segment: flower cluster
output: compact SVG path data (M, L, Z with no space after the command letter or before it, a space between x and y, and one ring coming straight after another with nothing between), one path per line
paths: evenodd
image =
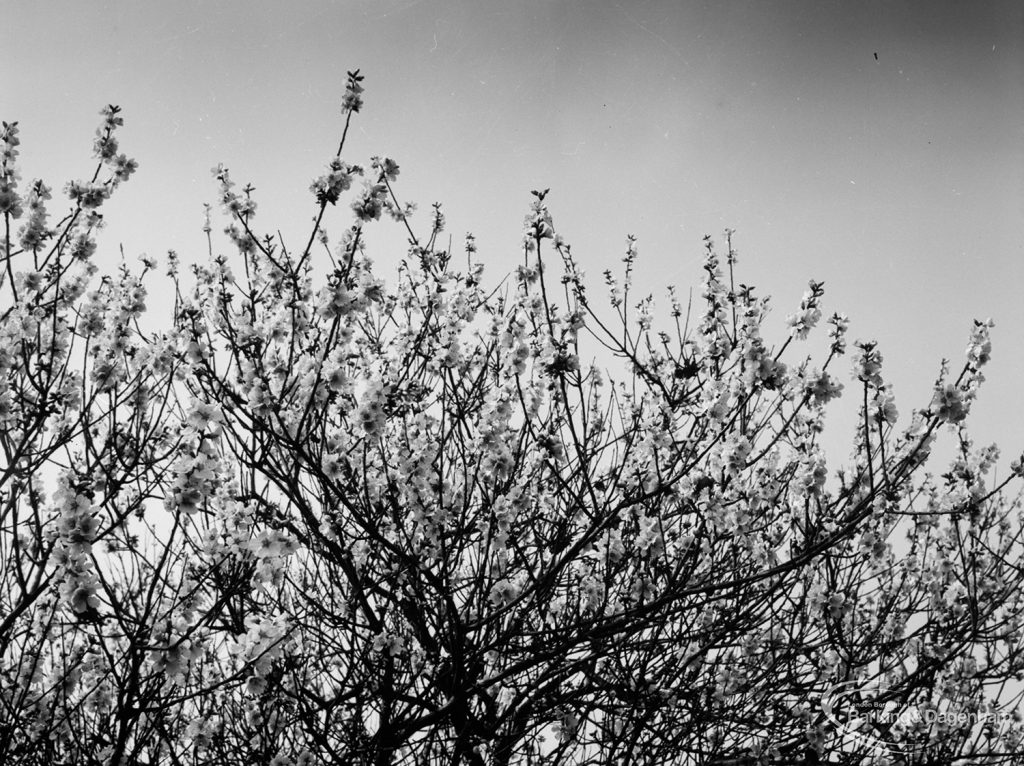
M359 112L363 105L363 96L364 88L362 84L364 78L357 70L347 73L346 89L342 101L342 112L350 114Z
M123 153L118 152L119 145L115 133L116 129L125 123L120 115L121 109L116 105L108 105L100 112L104 119L103 124L97 129L94 144L94 156L105 164L111 169L115 183L127 181L138 168L138 163Z
M41 248L54 232L47 227L47 214L45 203L51 199L51 189L38 179L31 184L27 200L29 211L28 219L19 231L19 245L27 251L35 251Z
M354 176L362 174L362 168L344 163L338 158L333 158L326 173L315 179L309 189L314 195L318 204L324 205L328 204L335 205L343 192L347 191L351 187Z
M359 221L364 221L378 220L388 201L388 196L387 186L382 183L365 183L361 192L352 203L351 208Z
M256 203L252 196L253 187L248 185L243 188L241 196L234 190L235 184L231 179L229 170L223 164L219 164L211 169L211 173L219 183L221 204L224 210L231 215L243 220L247 219L255 214L256 208Z
M221 465L219 452L214 438L204 436L196 438L196 447L184 446L174 468L174 480L169 487L164 502L169 511L180 511L190 515L196 513L215 492L221 482Z
M21 198L17 190L17 183L20 177L16 161L19 154L18 146L20 145L18 122L3 122L0 134L0 187L0 213L15 219L19 218L23 211Z
M816 282L812 280L809 284L809 288L804 294L802 298L799 311L787 317L787 323L790 328L791 337L799 339L805 339L821 318L821 311L819 307L820 300L824 293L823 283Z
M65 602L76 615L95 614L100 602L98 593L99 584L92 561L92 544L96 539L100 526L97 509L88 497L76 491L71 485L71 477L64 475L60 481L60 486L53 498L54 516L50 530L53 541L52 561L60 572L61 592Z
M540 240L553 238L555 236L551 214L544 201L548 190L542 192L536 191L532 192L534 199L530 206L530 211L524 220L523 242L528 251L532 251Z

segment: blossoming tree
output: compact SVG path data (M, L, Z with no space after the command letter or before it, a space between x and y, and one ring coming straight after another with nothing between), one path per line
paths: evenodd
M139 540L151 522L146 507L151 498L162 497L168 461L180 442L174 391L175 359L173 345L143 333L138 324L147 297L140 277L125 269L94 284L95 233L103 220L97 209L136 170L135 162L119 152L116 131L123 121L116 106L106 107L93 147L98 163L90 179L69 183L65 190L73 206L53 228L46 209L51 190L38 179L18 193L18 124L3 124L0 198L5 227L0 328L0 723L0 760L10 763L83 763L137 756L156 735L147 705L169 701L166 679L175 675L159 646L159 625L169 624L187 612L188 586L179 576L178 529L165 534L156 553Z
M570 247L555 230L545 192L534 191L517 270L489 287L468 235L464 261L440 240L446 221L437 205L420 234L396 191L397 163L377 156L365 168L342 160L349 123L363 105L362 77L351 72L343 102L344 132L334 157L312 185L316 225L300 249L259 233L251 186L238 191L227 168L215 168L233 255L218 255L209 221L210 257L186 280L173 257L174 328L161 337L142 332L142 282L126 270L88 293L95 207L135 168L112 139L119 112L109 108L95 146L101 169L91 181L68 186L73 212L53 231L47 227L40 182L21 198L14 168L16 131L7 126L0 204L7 226L0 413L4 419L0 543L4 551L0 651L0 748L11 762L180 764L887 763L1017 762L1022 729L1015 712L1021 672L1021 517L1013 480L990 479L997 451L974 448L963 428L990 353L989 322L975 322L963 367L940 369L933 399L901 429L876 344L855 343L851 387L862 404L850 463L830 481L819 439L826 405L843 391L838 359L848 351L844 316L827 319L830 349L819 363L790 356L822 320L823 285L812 282L778 347L761 336L768 302L734 279L735 252L728 233L723 257L707 239L700 306L683 308L672 296L663 331L652 301L631 294L636 245L628 240L623 280L606 274L611 304L594 305ZM393 285L374 274L363 231L386 214L405 228L410 248ZM957 459L940 477L925 473L933 441L944 428L958 441ZM322 223L343 200L354 218L333 247ZM869 702L901 715L851 716ZM30 214L17 239L10 233L25 204ZM590 360L615 358L610 376Z

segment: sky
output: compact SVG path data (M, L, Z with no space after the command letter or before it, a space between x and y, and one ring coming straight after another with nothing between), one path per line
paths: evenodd
M471 230L493 275L519 262L522 221L533 189L546 188L556 230L566 237L598 295L604 269L619 270L627 233L638 238L637 294L661 296L670 282L684 295L699 283L703 235L735 228L740 280L775 300L765 333L778 339L810 278L826 284L825 310L848 314L851 338L877 339L902 413L927 405L941 358L960 364L973 317L995 319L994 358L970 424L978 443L999 442L1007 461L1024 449L1024 300L1024 4L1017 2L774 0L707 2L568 0L380 0L109 2L0 0L0 119L21 123L24 177L41 177L56 188L91 171L91 138L103 104L118 103L125 112L121 148L139 161L139 171L106 208L99 264L112 270L121 258L177 250L185 262L203 258L202 203L216 201L210 168L223 161L236 181L256 186L259 225L297 244L313 214L308 186L334 154L342 123L339 108L346 70L359 68L366 77L366 106L356 118L342 158L365 165L372 155L389 155L400 164L399 197L420 204L419 231L427 230L430 203L441 201L455 242ZM844 457L853 422L850 384L845 402L830 419L830 448ZM370 251L386 276L402 255L404 237L381 230ZM339 233L350 221L342 209L327 218L327 230Z

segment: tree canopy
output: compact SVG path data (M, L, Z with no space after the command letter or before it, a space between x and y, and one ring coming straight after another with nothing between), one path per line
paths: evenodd
M991 352L988 321L975 321L961 366L941 365L931 399L901 426L875 342L848 342L846 317L823 314L823 285L813 281L774 345L764 321L770 302L738 281L731 231L722 250L706 237L701 295L684 303L671 292L664 313L632 288L637 244L628 238L623 275L605 274L608 299L594 300L570 245L556 231L546 191L533 191L517 267L500 280L485 275L471 234L458 254L444 240L445 216L436 204L418 236L413 208L397 197L398 164L381 156L362 166L342 160L349 125L363 104L362 75L352 72L342 102L344 125L336 154L312 185L315 225L300 250L260 231L252 187L237 188L227 168L214 168L227 239L215 238L208 208L208 255L185 268L171 252L162 278L153 259L99 278L95 257L102 205L137 168L118 146L119 108L107 106L95 139L96 172L65 187L70 209L51 226L44 182L20 183L17 123L3 124L0 202L5 228L0 315L0 760L10 764L843 764L1016 763L1021 758L1022 578L1021 463L997 481L995 447L975 448L964 427ZM845 389L861 403L850 461L830 476L820 441L826 406ZM390 284L374 272L363 230L385 216L408 234L408 253ZM157 278L174 296L172 318L146 329L147 285ZM945 429L958 447L948 471L933 475L932 444ZM323 218L346 205L351 224L336 243L327 237ZM825 358L800 357L798 344L814 332L828 333Z

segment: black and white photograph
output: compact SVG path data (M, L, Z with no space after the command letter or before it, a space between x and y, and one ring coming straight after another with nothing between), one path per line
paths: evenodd
M0 765L28 766L1021 766L1024 756L1024 3L1003 0L0 0Z

